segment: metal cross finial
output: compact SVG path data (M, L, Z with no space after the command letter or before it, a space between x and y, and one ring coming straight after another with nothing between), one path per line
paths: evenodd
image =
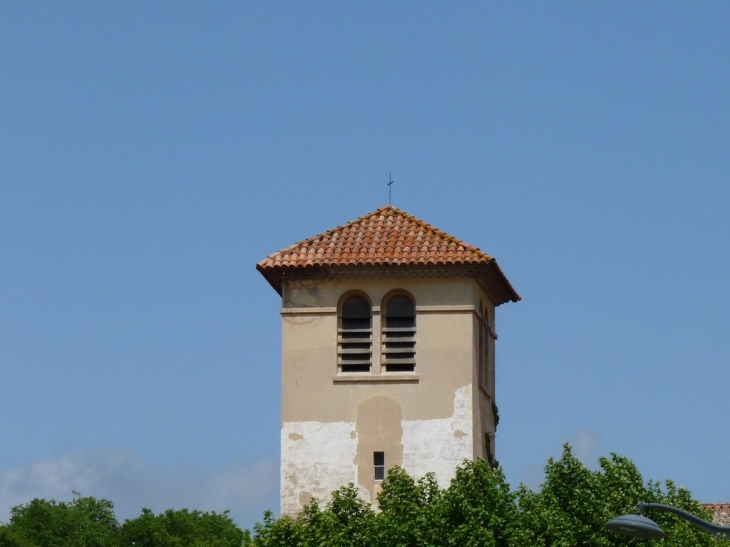
M389 182L387 185L389 188L389 206L391 203L392 189L392 185L394 181L392 181L392 177L390 173L389 174Z

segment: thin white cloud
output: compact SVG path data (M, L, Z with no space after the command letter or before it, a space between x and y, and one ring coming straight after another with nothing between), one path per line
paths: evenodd
M598 451L602 439L600 435L592 431L585 429L580 429L568 441L573 448L573 454L586 466L590 468L595 468L598 456Z
M113 448L71 452L25 464L14 469L0 470L0 521L8 521L11 507L29 502L34 498L70 500L74 490L86 496L109 499L115 506L115 513L119 521L138 516L142 507L147 507L158 513L170 508L220 512L227 510L240 527L249 529L255 521L261 520L264 509L278 510L278 498L279 466L278 457L272 456L252 462L232 460L225 465L214 469L198 469L182 464L161 465L148 462L135 453L123 448Z

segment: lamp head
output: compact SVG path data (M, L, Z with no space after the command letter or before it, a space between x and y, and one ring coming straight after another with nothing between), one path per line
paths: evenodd
M663 539L665 535L664 531L655 522L648 518L641 515L623 515L613 519L605 525L608 529L617 533L633 537L648 539Z

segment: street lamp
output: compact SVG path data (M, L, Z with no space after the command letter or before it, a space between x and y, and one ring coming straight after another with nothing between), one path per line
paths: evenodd
M688 512L672 506L655 503L638 503L637 508L637 515L624 515L614 518L606 524L608 529L624 535L646 539L662 539L665 535L664 531L652 520L641 514L646 509L654 509L669 512L677 515L709 534L722 537L723 539L730 540L730 527L718 525L704 520Z

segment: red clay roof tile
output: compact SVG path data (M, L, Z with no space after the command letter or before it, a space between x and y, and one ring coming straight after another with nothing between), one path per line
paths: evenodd
M703 508L710 509L713 513L713 523L721 525L726 525L730 524L730 503L702 503Z
M508 288L507 300L517 301L520 297L512 288L492 257L483 252L478 248L463 242L392 206L387 205L349 223L298 243L268 256L257 265L257 269L262 273L277 291L281 292L281 280L279 272L300 270L313 267L370 266L398 266L463 265L489 265L496 268L498 273Z

